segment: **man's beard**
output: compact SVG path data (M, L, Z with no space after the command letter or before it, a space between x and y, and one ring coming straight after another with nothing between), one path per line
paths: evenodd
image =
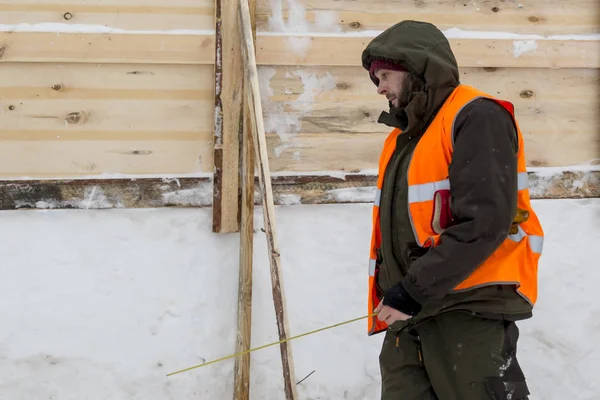
M396 106L391 102L389 102L390 112L392 115L403 120L406 119L405 109L411 102L414 93L424 91L425 87L425 84L422 78L417 75L409 72L405 77L398 95L396 97L398 105Z

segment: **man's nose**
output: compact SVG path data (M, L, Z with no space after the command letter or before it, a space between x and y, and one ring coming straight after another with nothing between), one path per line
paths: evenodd
M377 89L377 93L381 95L385 95L387 92L387 91L381 84Z

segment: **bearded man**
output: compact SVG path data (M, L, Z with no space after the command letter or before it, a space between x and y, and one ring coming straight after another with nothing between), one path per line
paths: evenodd
M529 390L516 356L519 331L515 321L530 318L537 298L537 269L543 242L543 229L530 203L523 138L515 117L513 105L460 82L459 69L450 45L443 33L430 23L404 20L381 33L363 51L362 62L379 94L386 97L390 112L383 112L378 121L393 128L386 140L379 161L378 189L374 207L369 269L369 335L385 332L380 358L383 400L449 399L463 400L501 399L522 400L528 398Z

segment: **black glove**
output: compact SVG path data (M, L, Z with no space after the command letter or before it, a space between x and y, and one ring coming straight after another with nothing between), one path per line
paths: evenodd
M402 282L401 282L391 288L385 293L382 301L384 305L391 307L403 313L408 315L413 316L417 315L421 310L422 306L409 295L402 285Z

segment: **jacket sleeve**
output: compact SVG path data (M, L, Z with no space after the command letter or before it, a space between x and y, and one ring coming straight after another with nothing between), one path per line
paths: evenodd
M508 112L498 104L488 99L478 99L459 112L455 125L453 158L449 170L449 178L452 196L451 208L455 223L441 234L440 244L412 263L405 278L391 291L390 298L398 291L404 297L423 305L431 299L440 299L468 276L497 249L507 236L516 211L518 183L517 164L517 138L515 126Z

